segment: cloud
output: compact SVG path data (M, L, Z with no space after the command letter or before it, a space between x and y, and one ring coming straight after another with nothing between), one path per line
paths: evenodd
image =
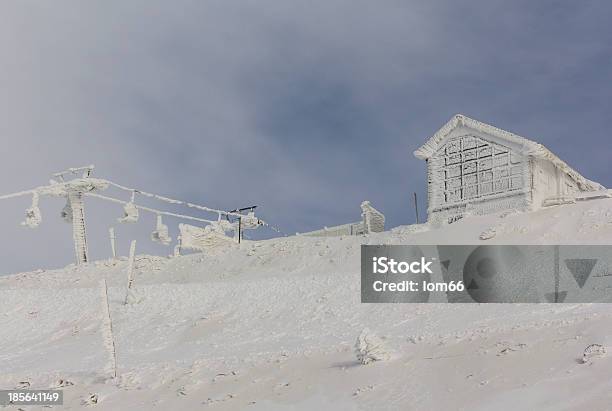
M452 2L358 1L293 2L277 1L75 2L58 5L36 2L7 3L0 6L0 90L0 136L4 154L0 169L4 177L0 192L11 192L43 184L51 173L72 165L97 164L96 174L124 184L220 208L259 204L262 216L288 233L357 220L360 200L369 199L386 214L391 226L413 222L410 193L417 190L424 199L425 165L412 157L412 151L457 111L540 140L588 177L609 185L605 150L597 149L606 141L610 96L605 86L612 75L609 59L610 30L604 17L610 6L603 2L551 3L484 1L461 3ZM51 202L41 229L30 232L16 226L28 200L0 203L4 230L2 271L7 272L42 266L61 266L72 260L69 232L55 220L53 209L63 205ZM87 207L92 254L99 259L108 255L106 231L121 210L92 204ZM147 227L121 227L122 248L135 236L142 251L169 252L149 245ZM578 155L573 147L579 134L585 153Z

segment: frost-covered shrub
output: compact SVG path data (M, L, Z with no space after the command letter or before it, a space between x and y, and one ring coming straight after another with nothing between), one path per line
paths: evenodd
M481 241L482 240L487 240L495 237L496 235L496 231L495 227L491 227L481 233L479 237Z
M355 344L355 353L358 361L364 365L376 361L388 360L390 356L386 349L382 340L371 332L366 327L358 337Z
M583 355L582 362L585 363L591 362L593 358L602 357L606 354L606 351L605 347L599 344L592 344L588 346L584 349Z
M82 399L82 405L88 406L92 406L98 404L99 401L99 397L97 393L90 393L87 397Z

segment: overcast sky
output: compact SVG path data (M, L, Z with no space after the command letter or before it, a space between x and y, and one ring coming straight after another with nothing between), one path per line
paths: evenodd
M97 175L130 186L223 209L257 204L262 217L288 234L358 220L360 201L368 199L386 215L388 227L414 222L410 193L425 197L425 165L411 153L457 112L464 114L541 142L587 177L612 187L610 122L612 111L612 3L608 1L334 1L144 1L3 1L0 6L0 133L2 151L0 195L48 183L51 173L68 167L94 163ZM34 231L18 226L30 198L0 201L0 273L67 265L74 260L70 227L59 219L62 200L42 200L43 224ZM106 231L122 213L120 207L87 201L89 246L93 258L106 258L110 253ZM127 252L129 238L138 238L140 252L171 253L171 247L152 246L147 238L154 219L149 215L136 226L117 228L122 255ZM176 237L176 219L167 221Z

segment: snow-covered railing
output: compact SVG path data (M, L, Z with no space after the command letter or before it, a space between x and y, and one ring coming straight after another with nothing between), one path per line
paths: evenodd
M301 236L318 237L332 237L350 235L357 235L364 234L365 230L363 222L359 222L351 223L330 227L325 227L321 229L303 233L296 233Z
M321 229L304 233L296 233L297 235L319 237L331 237L349 235L358 235L384 231L385 218L383 214L372 206L369 201L363 201L361 205L362 213L362 220L360 221L331 227L325 227Z

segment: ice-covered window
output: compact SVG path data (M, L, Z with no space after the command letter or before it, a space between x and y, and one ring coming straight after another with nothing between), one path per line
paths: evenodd
M443 203L459 203L486 196L521 189L523 185L521 158L513 153L506 147L471 136L467 136L451 140L437 153L442 164L440 176L443 181L443 195L441 199Z

